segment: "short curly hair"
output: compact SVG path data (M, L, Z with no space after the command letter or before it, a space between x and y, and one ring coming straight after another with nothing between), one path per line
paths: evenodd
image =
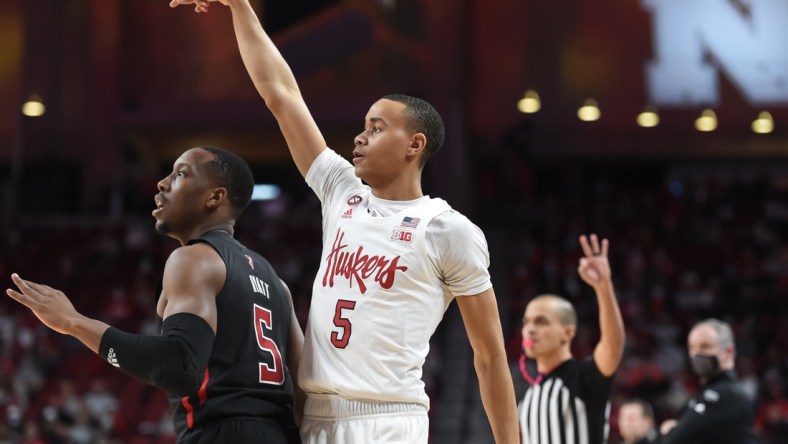
M250 203L254 185L254 177L250 166L241 158L235 154L219 147L209 146L201 148L215 155L214 159L207 164L209 168L214 174L218 185L227 189L228 196L235 218L242 213Z
M432 156L439 151L444 142L445 136L445 129L443 121L437 110L428 102L422 99L402 94L390 94L381 98L384 99L394 101L404 104L406 107L404 114L407 120L409 130L415 133L422 132L426 137L427 142L421 160L421 167L423 167Z

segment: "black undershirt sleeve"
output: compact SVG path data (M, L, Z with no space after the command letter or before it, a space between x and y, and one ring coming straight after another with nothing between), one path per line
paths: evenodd
M102 337L98 353L111 364L143 382L161 388L174 395L185 396L195 393L199 390L212 350L215 337L215 333L204 319L191 313L176 313L163 320L161 336L135 335L110 327Z

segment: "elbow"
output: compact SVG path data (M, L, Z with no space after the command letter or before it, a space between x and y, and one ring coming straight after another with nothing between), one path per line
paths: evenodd
M280 112L283 106L284 100L281 94L270 92L261 93L261 97L263 98L267 108L275 115ZM259 86L257 90L263 91Z
M163 389L169 393L180 397L189 396L198 393L202 386L208 376L208 371L207 367L199 366L193 359L172 359L163 365L154 384Z
M169 386L166 390L167 392L181 397L184 397L196 394L200 391L204 380L203 375L195 373L190 373L186 374L183 374L182 378L170 380Z
M623 336L611 341L611 346L612 354L618 363L622 359L625 347L625 340Z
M611 359L614 365L614 367L616 370L619 366L623 357L624 352L625 342L622 337L622 339L614 341L611 345Z
M625 347L626 339L626 334L622 326L621 328L616 331L614 330L613 334L604 334L600 341L601 343L605 344L609 354L615 361L617 364L622 359Z
M300 100L300 93L296 86L296 89L288 88L283 85L277 86L273 86L267 83L257 83L256 86L261 96L264 100L268 109L276 116L284 112L287 107L296 100Z
M508 368L507 360L505 354L502 350L501 352L485 353L474 353L474 365L478 374L486 374L492 372L497 368L502 366Z

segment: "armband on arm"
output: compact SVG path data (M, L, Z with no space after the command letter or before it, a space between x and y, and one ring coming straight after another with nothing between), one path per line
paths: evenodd
M178 396L186 396L197 392L200 388L213 346L215 334L206 321L199 316L189 313L176 313L166 318L163 323L161 336L135 335L110 327L101 338L99 354L111 364L145 383L159 387Z

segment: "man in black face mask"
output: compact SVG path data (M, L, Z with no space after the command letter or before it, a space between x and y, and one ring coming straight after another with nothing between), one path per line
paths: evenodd
M688 347L690 362L693 371L700 379L702 386L697 396L689 401L678 421L674 420L665 421L660 428L663 435L662 444L749 444L755 442L753 430L754 415L752 402L739 384L734 372L735 346L731 327L726 323L716 319L708 319L695 324L688 337Z

